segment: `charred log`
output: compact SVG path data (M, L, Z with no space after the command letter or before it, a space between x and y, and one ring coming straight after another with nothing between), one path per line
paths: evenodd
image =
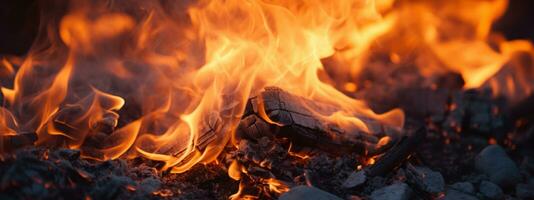
M410 135L402 136L399 141L378 159L375 164L371 166L365 171L368 176L382 176L390 172L397 167L403 162L408 159L410 155L414 152L417 147L424 139L426 135L426 129L423 127L416 129L416 131Z
M313 147L337 155L346 153L377 154L385 149L378 147L378 138L362 131L356 130L343 130L340 125L324 119L321 114L330 114L338 111L335 107L290 94L278 88L270 87L265 89L259 96L251 98L247 104L247 108L241 122L237 132L237 136L252 140L256 140L264 136L275 136L288 138L294 145ZM378 135L395 137L399 134L398 130L391 127L385 126L369 118L357 116L371 127L372 131Z

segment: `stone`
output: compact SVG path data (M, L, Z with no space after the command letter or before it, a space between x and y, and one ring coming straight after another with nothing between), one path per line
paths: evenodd
M468 182L458 182L451 185L450 186L451 189L466 193L475 193L475 189L472 183Z
M485 197L489 199L497 200L498 199L502 199L504 196L502 189L497 185L491 182L487 181L482 181L479 186L479 192Z
M463 192L452 189L448 189L450 190L447 190L445 195L443 199L441 200L478 200L478 198L474 196L464 193Z
M420 189L426 192L436 194L434 193L439 193L444 191L445 183L443 176L438 172L434 171L427 167L417 166L413 166L409 165L407 168L407 173L406 173L408 180L415 185Z
M303 199L310 200L342 200L342 199L334 195L317 188L308 186L297 186L292 188L287 192L283 194L279 197L279 200L299 200Z
M361 170L363 171L353 172L352 172L342 185L342 187L347 188L353 188L358 186L362 184L367 180L367 175L366 177L365 171Z
M480 172L488 176L490 181L504 188L511 187L515 186L521 179L521 175L517 166L508 156L503 148L498 145L490 145L482 150L475 158L475 168Z
M376 190L371 193L370 199L373 200L406 200L411 199L412 195L412 191L410 187L407 184L403 183L395 183L395 184L384 187Z

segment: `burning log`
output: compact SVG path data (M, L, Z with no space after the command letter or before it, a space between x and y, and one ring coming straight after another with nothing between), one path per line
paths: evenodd
M378 176L397 166L411 154L422 138L412 135L404 137L399 140L394 140L395 136L399 134L396 129L386 126L367 118L363 118L377 135L391 136L387 142L381 141L375 136L358 131L355 138L343 137L348 133L340 125L327 120L316 112L329 113L334 113L337 108L314 101L290 94L278 88L267 88L260 95L249 99L247 106L236 133L239 143L238 152L231 162L235 169L240 169L246 172L244 176L248 180L253 180L261 185L261 180L274 179L287 181L287 185L294 185L295 174L303 174L307 182L311 180L306 170L302 171L285 172L284 167L290 159L286 156L293 155L305 160L308 155L298 155L280 147L280 143L290 143L289 149L295 146L302 148L310 148L317 153L324 152L332 156L337 156L351 154L366 156L376 155L382 153L391 148L379 162L377 166L368 170L372 176ZM417 133L424 133L424 130Z
M266 136L275 136L286 137L294 144L302 146L314 147L335 155L354 152L362 154L367 154L374 155L384 151L388 145L378 145L379 140L376 136L370 135L362 131L350 132L355 137L349 138L349 130L343 130L340 124L328 121L318 114L318 112L329 113L333 113L337 110L335 107L317 102L290 94L278 88L272 87L268 87L259 96L249 99L246 110L237 132L237 136L253 140ZM365 117L358 117L374 130L371 131L379 134L394 137L399 134L398 130L381 124L380 123Z

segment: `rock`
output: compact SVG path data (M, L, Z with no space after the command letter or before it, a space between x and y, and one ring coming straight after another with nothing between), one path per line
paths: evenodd
M353 172L352 172L342 185L342 187L347 188L353 188L362 184L367 180L367 175L366 177L365 171L361 170L363 171Z
M408 165L406 174L409 181L415 185L420 189L426 192L435 194L436 193L443 192L445 184L443 176L438 172L434 171L427 167L418 166L414 166Z
M445 196L442 200L477 200L479 199L474 196L455 190L452 189L448 190L447 189Z
M512 187L520 181L521 177L519 170L517 166L507 155L503 148L498 145L490 145L482 150L475 159L475 168L489 177L490 181L504 188L508 187Z
M502 189L500 187L493 183L488 181L482 181L480 184L479 188L479 192L485 197L489 199L497 200L498 199L502 199L504 196Z
M342 200L342 199L334 195L314 187L306 186L297 186L292 188L287 192L283 194L279 197L279 200L298 200L302 199L311 200Z
M527 184L518 184L516 187L516 196L521 199L534 199L534 181L531 181Z
M457 182L450 186L451 189L466 193L475 193L475 189L472 183L468 182Z
M412 191L410 187L407 184L403 183L395 183L397 184L390 185L373 191L370 197L371 200L407 200L411 198L412 196Z

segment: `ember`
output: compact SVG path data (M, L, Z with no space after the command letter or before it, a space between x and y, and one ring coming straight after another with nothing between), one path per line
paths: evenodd
M198 1L140 0L123 1L103 0L27 0L28 5L5 3L5 19L18 21L23 25L1 24L11 33L2 33L1 41L19 37L21 47L14 48L11 41L1 43L0 82L0 198L15 199L401 199L534 199L534 152L531 144L534 138L534 50L531 40L519 39L499 30L520 0L450 1L386 0L294 1L272 0L202 0ZM16 31L26 32L14 37Z

